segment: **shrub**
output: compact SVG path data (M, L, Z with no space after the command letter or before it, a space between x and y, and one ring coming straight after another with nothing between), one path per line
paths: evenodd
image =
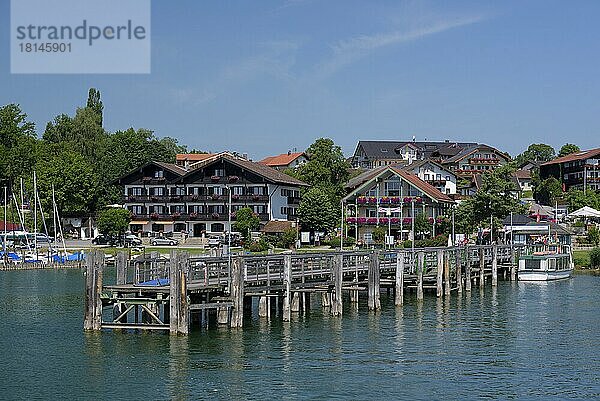
M589 228L587 236L588 242L597 247L600 242L600 232L596 226L593 226Z
M590 253L587 251L573 251L573 261L575 266L578 267L584 267L586 268L590 266Z
M590 266L593 268L599 268L600 266L600 247L599 249L598 247L593 249L590 253Z
M387 234L387 228L382 226L381 226L374 228L372 232L372 237L375 242L381 244L384 242L385 237ZM339 243L338 241L338 245L339 247Z
M326 243L330 246L330 247L335 249L340 247L340 237L335 237ZM350 237L344 237L344 247L349 247L354 246L355 242L356 242L354 238Z
M247 246L247 250L251 252L263 252L269 249L269 243L264 239L262 238L257 241L253 241Z

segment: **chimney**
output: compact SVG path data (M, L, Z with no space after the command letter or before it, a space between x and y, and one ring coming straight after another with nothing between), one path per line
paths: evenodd
M291 155L291 150L288 150L288 154L287 152L288 156Z
M248 153L242 153L242 157L244 160L248 160Z
M189 169L190 164L188 158L185 158L184 163L184 167L185 171L188 171Z

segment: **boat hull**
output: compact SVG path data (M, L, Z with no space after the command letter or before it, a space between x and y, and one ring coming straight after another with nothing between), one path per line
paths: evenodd
M565 279L571 277L573 269L568 270L552 271L518 271L518 279L521 281L551 281Z

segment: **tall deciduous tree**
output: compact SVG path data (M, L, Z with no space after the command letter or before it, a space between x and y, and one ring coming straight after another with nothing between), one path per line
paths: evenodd
M99 211L97 221L97 226L100 233L111 236L119 236L124 234L129 228L129 223L131 219L131 215L128 210L119 208L110 208Z
M539 163L544 162L551 160L555 157L555 151L553 147L549 145L545 144L531 144L522 154L518 155L515 159L517 166L520 166L528 162L535 162Z
M332 230L336 227L338 215L335 205L332 203L330 194L325 191L321 188L317 186L310 189L304 193L298 209L299 218L303 228L313 231L324 232L328 232Z
M247 208L242 208L236 211L235 222L233 228L237 231L241 233L246 243L250 240L251 236L251 232L259 228L260 222L258 216L254 213L252 209L245 207Z
M27 121L27 115L20 109L19 105L13 104L9 104L0 108L0 179L6 179L13 180L18 177L28 175L31 170L35 160L37 146L35 132L35 125L31 122Z
M90 88L88 93L88 97L86 107L92 110L97 114L100 126L103 126L103 111L104 107L101 100L101 96L100 91L94 88Z
M581 150L577 145L569 143L566 143L566 144L562 146L559 152L558 156L560 157L568 155L573 153L578 152Z
M554 177L550 177L538 183L540 185L536 185L534 191L534 196L538 203L546 205L553 205L556 200L562 195L562 186L560 182Z

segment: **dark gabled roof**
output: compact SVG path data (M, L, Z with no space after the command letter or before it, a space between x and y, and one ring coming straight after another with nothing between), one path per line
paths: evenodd
M345 190L352 190L360 186L374 177L384 170L390 166L381 166L376 168L364 171L364 172L350 179L345 185Z
M464 148L459 152L453 156L447 159L442 161L442 163L446 164L458 162L473 153L484 150L492 151L510 161L510 156L507 154L491 146L483 144L479 144L477 145Z
M456 177L456 174L439 163L436 162L430 159L426 159L422 160L418 160L413 162L413 163L403 166L402 169L410 172L415 170L413 169L417 169L427 164L431 164L452 175Z
M178 175L183 176L187 171L183 168L175 164L170 163L158 162L153 162L153 163L162 167L165 169L170 171Z
M531 170L524 170L520 169L515 171L514 174L518 180L523 180L531 179Z
M536 221L527 216L522 214L513 214L512 219L512 225L515 226L520 226L525 225L532 222ZM502 224L505 226L510 226L511 224L511 216L509 215L503 219Z
M379 168L367 171L360 176L354 178L356 181L353 187L346 186L346 188L352 191L355 190L369 181L379 176L387 170L392 172L419 189L430 197L440 202L454 203L454 200L430 184L423 181L413 174L404 170L397 166L384 166Z
M600 148L596 148L589 150L576 152L565 156L560 157L550 161L540 164L543 166L563 163L573 161L585 160L595 156L600 155Z
M417 149L427 157L432 153L444 148L444 152L449 152L452 147L464 148L476 145L478 143L470 142L431 141L417 141L406 140L402 141L359 141L357 145L357 150L360 146L362 148L367 157L381 159L394 159L398 157L398 150L405 145L409 145ZM452 154L456 154L455 150Z
M189 170L186 175L192 174L199 168L205 167L220 160L225 159L230 162L261 176L273 183L300 186L309 186L306 183L283 173L273 168L241 158L235 156L228 153L220 153L213 157L191 165Z

